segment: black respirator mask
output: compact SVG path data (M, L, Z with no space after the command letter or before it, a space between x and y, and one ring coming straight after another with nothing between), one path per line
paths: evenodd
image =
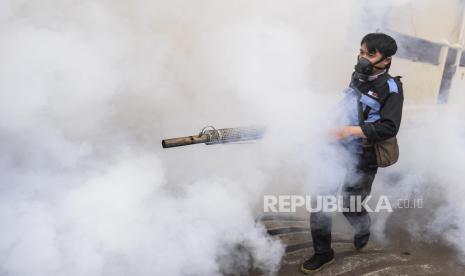
M384 60L384 57L381 57L381 59L374 63L372 63L367 59L363 57L359 57L361 58L358 58L357 63L355 66L354 78L358 79L363 82L368 81L369 76L373 74L373 70L374 68L381 69L388 69L389 65L385 68L374 66L378 64Z

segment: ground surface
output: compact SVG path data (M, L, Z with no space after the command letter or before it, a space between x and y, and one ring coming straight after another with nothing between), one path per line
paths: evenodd
M352 242L352 235L345 233L333 233L333 247L336 253L336 259L334 263L315 275L357 275L370 276L393 275L465 275L465 267L458 258L457 253L452 248L438 244L415 242L410 239L408 234L398 229L392 229L389 239L389 245L381 245L371 241L363 251L355 251ZM286 254L283 259L281 268L278 275L304 275L299 270L299 265L313 253L308 221L305 217L274 216L270 217L263 217L262 220L271 236L282 241L286 246Z

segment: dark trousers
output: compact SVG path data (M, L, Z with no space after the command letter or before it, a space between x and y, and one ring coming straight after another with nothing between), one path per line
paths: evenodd
M344 208L350 208L350 196L360 196L362 201L370 194L372 185L378 168L368 168L365 166L358 166L355 174L348 174L345 180L341 191L343 202L342 204ZM310 224L314 250L315 253L325 253L331 251L331 238L332 218L329 213L319 212L312 212L310 219ZM362 236L368 234L370 230L371 220L368 212L362 207L361 212L343 212L344 215L349 222L354 228L357 236Z

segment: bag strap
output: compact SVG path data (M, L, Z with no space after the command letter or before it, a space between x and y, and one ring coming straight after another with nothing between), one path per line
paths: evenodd
M357 99L358 111L358 117L359 125L362 126L365 124L365 118L369 112L371 108L367 105L364 113L363 111L363 107L361 102L362 92L361 92L358 90L355 91L358 93ZM364 148L367 147L371 147L374 145L366 138L362 138L362 143Z
M358 118L359 124L360 126L364 125L364 117L362 104L361 102L362 92L361 92L358 90L355 91L359 94L357 96L358 114Z

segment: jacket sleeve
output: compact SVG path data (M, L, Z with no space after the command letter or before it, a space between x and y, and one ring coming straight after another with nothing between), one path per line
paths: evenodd
M391 92L385 102L380 111L380 119L372 123L366 123L361 127L363 132L368 139L374 141L382 141L396 136L400 127L402 114L403 100L403 92L401 84L399 82L398 86L399 88L397 92Z

